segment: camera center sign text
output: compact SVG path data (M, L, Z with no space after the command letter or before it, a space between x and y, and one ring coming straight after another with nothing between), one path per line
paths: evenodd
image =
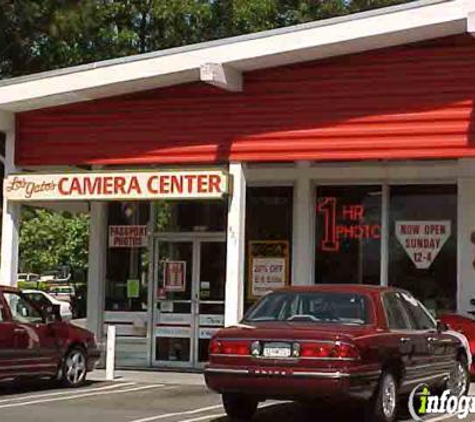
M7 177L4 182L4 195L8 200L21 202L36 201L113 200L178 199L219 199L229 192L229 175L223 170L196 170L194 171L151 171L129 172L104 172L49 174L34 173L22 174L13 174Z

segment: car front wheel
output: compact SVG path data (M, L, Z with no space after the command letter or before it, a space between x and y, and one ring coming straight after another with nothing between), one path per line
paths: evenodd
M64 359L61 370L61 374L60 378L63 385L67 387L73 388L78 387L84 384L86 379L87 367L87 357L85 352L82 348L78 347L74 347L68 351Z
M258 402L251 397L243 395L235 394L223 394L222 399L224 408L228 417L234 420L248 420L252 418L257 410Z
M377 389L369 404L367 411L367 420L371 422L392 422L396 419L398 401L397 392L397 382L395 376L390 372L385 371L382 375Z
M450 391L450 393L456 396L467 395L470 385L470 375L468 367L467 361L464 356L460 356L457 361L454 368L451 373L445 387Z

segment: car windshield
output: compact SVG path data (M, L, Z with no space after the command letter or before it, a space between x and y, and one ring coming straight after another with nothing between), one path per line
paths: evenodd
M366 297L360 294L333 292L275 292L267 295L251 308L243 320L247 322L272 321L303 321L323 323L331 323L353 325L364 325L369 323L368 301Z

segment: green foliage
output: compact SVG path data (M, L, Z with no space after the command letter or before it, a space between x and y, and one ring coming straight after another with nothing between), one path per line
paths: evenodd
M307 22L379 7L408 2L412 0L14 0L0 0L0 78L33 73L44 70L69 66L221 38Z
M58 266L67 265L76 271L87 270L88 254L88 236L89 218L86 214L73 215L66 213L53 212L43 209L24 208L20 230L20 266L21 272L28 272L39 273L50 270L55 270Z
M47 291L49 286L48 283L43 282L25 281L18 281L17 286L19 289L24 290L38 290Z

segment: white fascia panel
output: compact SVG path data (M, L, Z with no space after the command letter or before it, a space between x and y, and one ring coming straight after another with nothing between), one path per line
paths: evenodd
M473 35L475 35L475 11L469 13L467 19L467 32Z
M455 0L433 5L310 28L286 32L253 39L246 39L173 54L101 67L60 75L47 76L43 79L32 80L0 87L0 109L19 111L98 98L180 83L184 81L200 80L200 68L205 63L219 63L244 71L357 52L466 32L468 14L475 9L474 1Z
M224 65L220 63L206 63L200 66L200 79L201 81L226 90L236 92L241 92L243 89L243 80L242 73L228 65Z

